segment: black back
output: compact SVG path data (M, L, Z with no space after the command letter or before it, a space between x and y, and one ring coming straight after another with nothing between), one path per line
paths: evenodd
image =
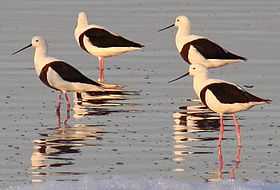
M85 51L85 45L84 47L83 40L84 36L88 37L90 41L94 46L102 48L117 47L136 47L140 48L145 46L142 45L126 39L118 35L115 35L109 32L104 29L98 28L90 28L80 35L79 40L81 46Z
M220 102L226 104L240 103L257 102L266 102L270 100L266 100L253 95L246 91L242 88L238 86L233 85L228 83L213 83L206 86L201 90L200 94L201 102L207 106L206 97L206 91L209 90L213 93Z
M95 85L97 86L101 86L102 85L88 78L79 71L72 66L62 61L54 61L44 66L41 72L39 77L43 83L50 87L55 89L54 87L50 86L49 82L48 84L47 75L48 69L51 68L58 73L59 76L64 80L70 82L77 82Z
M246 58L239 56L230 52L213 42L205 38L201 38L201 39L194 40L186 44L185 45L185 46L189 46L191 45L195 47L200 53L202 55L207 59L234 59L247 60ZM187 51L189 51L189 47L186 47ZM183 48L182 51L184 48L183 46Z

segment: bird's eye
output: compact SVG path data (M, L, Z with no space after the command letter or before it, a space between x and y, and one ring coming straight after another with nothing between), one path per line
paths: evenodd
M38 38L37 40L34 41L39 42Z
M193 69L194 70L196 70L195 66Z
M179 22L179 19L175 20L178 22Z

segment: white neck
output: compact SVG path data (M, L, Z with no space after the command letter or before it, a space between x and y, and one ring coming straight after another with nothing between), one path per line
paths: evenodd
M190 35L191 29L190 24L185 24L187 25L180 25L178 28L178 30L176 36L185 36Z
M188 40L186 39L189 37L190 33L190 27L188 26L179 26L176 34L176 44L178 51L182 51L181 50L185 44Z
M39 76L41 71L45 65L49 63L53 58L51 58L47 57L47 45L45 44L41 44L40 46L36 47L34 57L34 64L35 70L38 76Z
M200 97L200 91L202 90L204 82L208 80L208 74L206 73L200 73L194 76L193 77L193 85L195 92L198 97Z
M84 12L80 12L78 16L77 23L74 31L74 35L77 42L79 45L79 38L81 34L82 33L83 33L88 26L88 21L87 16Z
M34 58L34 62L35 62L39 61L42 57L46 57L47 55L47 50L46 46L38 46L40 47L36 47L35 52Z
M83 28L87 26L88 26L88 22L87 15L83 12L79 14L77 24L77 28Z

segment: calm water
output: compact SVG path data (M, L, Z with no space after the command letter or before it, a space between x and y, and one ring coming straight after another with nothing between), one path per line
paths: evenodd
M279 12L280 4L279 0L266 0L210 1L204 0L174 1L160 0L84 1L68 0L54 1L11 0L1 3L0 14L0 63L1 106L0 147L0 187L30 183L39 184L44 181L52 180L77 180L86 175L101 179L119 176L158 178L164 177L182 181L202 182L233 178L243 181L256 180L271 182L279 182L280 157L279 136L279 101L279 75L280 17ZM77 13L81 10L87 11L90 22L102 25L131 39L146 44L144 50L112 58L106 59L106 77L109 82L125 85L129 93L124 95L115 95L102 100L93 100L74 105L69 125L64 128L56 128L55 101L55 93L41 84L37 78L33 69L33 50L27 50L17 56L9 55L15 50L29 43L33 35L42 35L48 40L49 54L62 59L75 66L92 78L97 79L97 59L87 55L78 48L73 36ZM191 19L194 33L204 35L249 59L247 63L232 65L211 71L210 76L236 82L242 85L254 86L248 90L274 101L271 105L259 106L247 112L239 113L243 144L242 149L236 149L234 132L231 118L227 118L222 153L219 158L216 144L218 121L217 115L198 107L199 103L187 101L195 97L192 88L192 80L188 79L169 85L167 81L183 73L187 67L177 52L174 41L175 28L158 34L158 28L171 24L177 15L187 15ZM234 161L240 155L240 164Z

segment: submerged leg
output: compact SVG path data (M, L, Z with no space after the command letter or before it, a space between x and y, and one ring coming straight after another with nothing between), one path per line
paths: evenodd
M104 81L105 76L104 75L104 58L102 57L98 57L99 63L99 76L98 81L103 83Z
M241 161L241 146L237 146L236 151L235 160L238 165L239 165L239 164Z
M240 130L240 126L237 119L235 114L232 114L233 119L234 123L235 131L236 131L237 145L240 146L241 146L241 139Z
M229 175L231 179L235 179L236 177L236 170L240 167L241 157L241 146L237 146L236 148L235 163L235 164L231 170L229 174Z
M218 173L218 177L219 179L223 179L223 175L224 163L222 151L222 147L220 146L218 146L218 160L219 164Z
M218 142L218 146L221 146L222 140L224 136L224 127L223 114L220 114L220 130Z
M67 115L64 121L64 123L68 123L66 122L70 119L70 115L71 103L70 104L71 99L69 95L65 92L64 91L66 102Z
M61 120L60 114L61 100L61 93L60 91L57 95L56 104L56 109L57 123L57 124L58 129L61 125L60 124L60 118Z

